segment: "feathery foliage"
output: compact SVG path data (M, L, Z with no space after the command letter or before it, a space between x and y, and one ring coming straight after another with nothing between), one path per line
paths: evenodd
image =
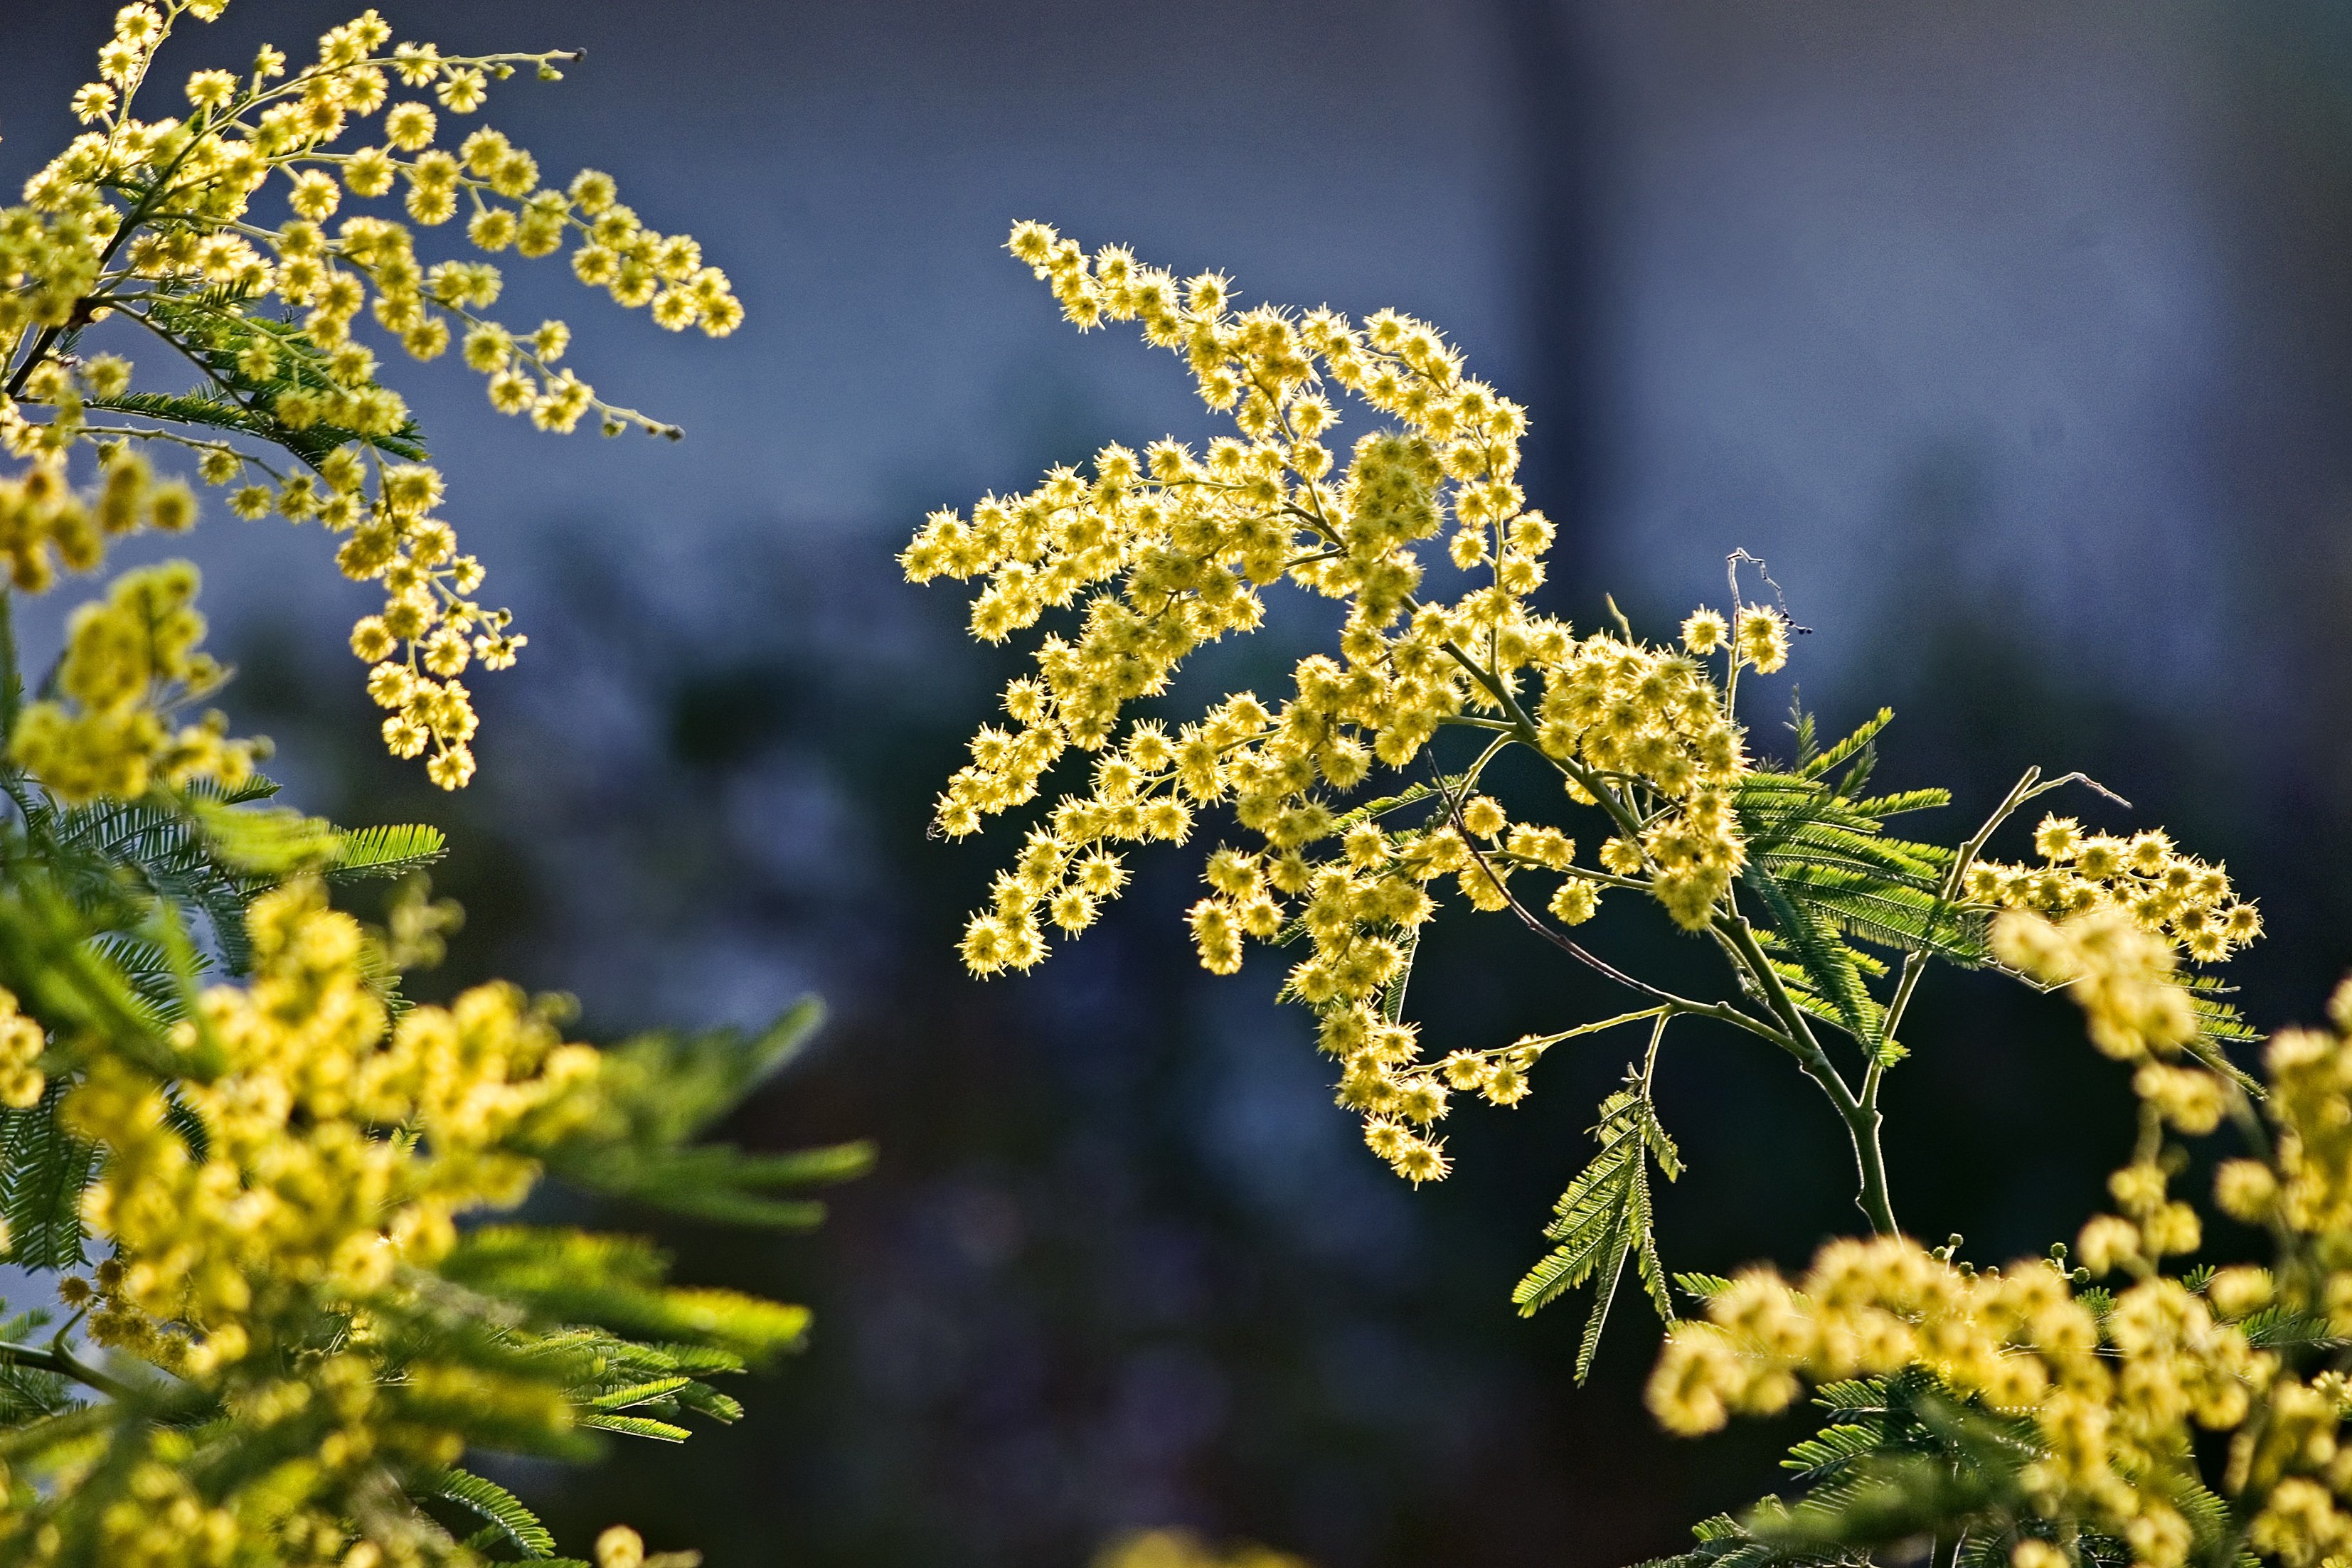
M1512 1293L1522 1315L1530 1314L1565 1292L1594 1281L1595 1297L1578 1352L1575 1375L1580 1384L1588 1375L1627 1259L1633 1258L1641 1284L1662 1320L1671 1322L1675 1315L1654 1239L1648 1172L1653 1165L1669 1182L1679 1178L1682 1170L1678 1150L1659 1123L1650 1093L1650 1072L1629 1070L1625 1088L1603 1101L1593 1134L1601 1145L1595 1156L1562 1194L1545 1235L1559 1245L1532 1269ZM1656 1034L1648 1066L1654 1068Z

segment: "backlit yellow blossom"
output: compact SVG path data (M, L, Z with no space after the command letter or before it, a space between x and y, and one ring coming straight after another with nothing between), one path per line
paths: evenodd
M2024 911L2001 915L1995 940L2003 962L2068 992L2083 1006L2100 1050L2134 1061L2141 1137L2108 1186L2119 1212L2093 1217L2078 1239L2082 1270L2067 1272L2063 1251L1981 1272L1897 1236L1830 1243L1793 1284L1769 1269L1750 1270L1707 1295L1706 1320L1676 1326L1650 1379L1650 1407L1672 1431L1711 1432L1735 1415L1778 1413L1806 1391L1857 1377L1928 1375L1963 1410L2027 1424L2000 1427L2021 1496L1958 1488L1949 1505L1982 1527L2017 1533L2013 1568L2060 1568L2077 1560L2051 1542L2103 1538L2147 1568L2169 1568L2230 1552L2299 1568L2337 1562L2352 1544L2352 1462L2339 1440L2352 1398L2334 1351L2352 1331L2352 981L2330 1003L2331 1028L2283 1030L2268 1043L2259 1111L2244 1091L2258 1087L2205 1048L2164 926L2114 898L2092 901L2058 925ZM2277 1241L2275 1264L2235 1263L2178 1279L2161 1271L2162 1260L2201 1246L2198 1211L2168 1192L2188 1156L2167 1134L2210 1134L2232 1115L2243 1129L2268 1122L2254 1155L2222 1162L2215 1186L2220 1207ZM2102 848L2070 820L2050 819L2036 836L2043 856L2061 864L2111 852L2140 881L2159 883L2181 862L2158 834ZM2075 1287L2117 1272L2127 1278L2111 1292Z
M184 16L211 21L226 0L125 5L74 110L89 129L25 183L22 204L0 210L0 450L28 465L0 479L0 557L16 588L39 592L58 570L96 570L110 538L142 527L176 532L195 521L194 497L177 480L156 485L128 446L175 445L191 454L205 483L232 487L231 510L249 518L270 509L343 537L336 559L344 575L384 589L383 611L362 621L371 664L390 655L446 681L465 656L504 669L527 640L471 597L481 575L437 517L442 478L425 458L405 400L380 381L371 329L416 359L433 359L460 337L497 409L566 432L592 414L607 434L632 428L675 437L676 428L602 399L571 371L554 368L569 336L561 321L512 334L488 316L505 280L494 263L420 256L414 226L445 223L464 204L475 249L535 258L572 246L573 271L626 307L648 306L661 326L726 335L742 318L730 282L690 239L646 228L604 174L584 171L565 188L541 184L537 159L492 128L473 127L448 148L436 140L519 68L554 80L565 53L449 57L426 45L391 44L391 26L372 9L324 36L316 62L289 70L284 55L266 48L249 75L203 69L185 81L186 114L143 120L133 113L157 53ZM141 402L121 355L67 351L67 334L112 317L167 340L202 369L199 393L237 406L242 437ZM463 685L426 683L438 703L398 715L395 752L431 751L430 777L453 789L471 776L472 706ZM141 776L101 759L140 751L146 738L92 735L67 743L76 790L117 793ZM69 471L77 450L100 454L96 479L78 485ZM440 108L404 95L429 89Z
M2011 909L2029 910L2055 920L2098 909L2117 909L2141 930L2165 937L2195 962L2217 962L2262 934L2261 915L2252 904L2238 900L2225 869L2179 852L2161 830L2128 837L2084 833L2074 819L2053 816L2044 819L2036 835L2036 848L2045 862L2038 867L1983 861L1970 870L1966 891L1979 902Z
M1829 1243L1794 1285L1767 1269L1745 1272L1708 1301L1706 1319L1675 1328L1649 1382L1650 1408L1670 1430L1691 1435L1717 1429L1733 1415L1769 1416L1788 1407L1806 1387L1916 1367L1933 1373L1943 1386L1995 1412L2030 1416L2040 1449L2021 1476L2037 1514L2077 1519L2132 1542L2147 1568L2178 1568L2187 1558L2190 1533L2176 1505L2197 1431L2237 1428L2258 1399L2285 1396L2276 1358L2251 1347L2243 1333L2173 1280L2153 1278L2129 1287L2102 1318L2077 1298L2062 1270L2048 1260L2023 1259L2005 1270L1964 1271L1899 1237Z
M37 1022L20 1012L16 995L0 988L0 1105L22 1110L38 1103L47 1081L39 1064L47 1050L46 1033Z
M199 580L196 569L183 561L128 571L115 581L105 602L82 605L72 616L58 675L59 696L26 705L10 742L10 756L62 800L77 803L101 795L136 799L155 779L180 786L200 778L233 787L245 779L267 742L226 740L225 716L213 711L193 725L172 727L173 710L217 689L226 674L199 646L205 622L193 606Z
M2125 1060L2139 1060L2153 1051L2169 1051L2195 1038L2197 1023L2189 995L2176 979L2174 947L2159 935L2144 927L2126 908L2111 904L2095 905L2056 925L2023 910L2002 915L1994 926L1994 951L2006 964L2049 982L2065 985L2085 1012L2092 1040L2105 1053Z
M33 692L20 692L7 623L10 813L0 897L0 1090L12 1264L50 1275L67 1318L41 1345L16 1343L47 1313L16 1316L0 1353L11 1394L0 1489L0 1562L136 1568L460 1568L546 1552L527 1508L457 1466L470 1445L579 1458L596 1429L683 1437L671 1417L738 1409L702 1381L798 1342L806 1312L714 1289L670 1288L662 1254L637 1239L552 1227L466 1223L520 1205L548 1161L584 1186L772 1224L808 1216L766 1194L803 1180L687 1140L734 1091L707 1078L681 1092L674 1062L732 1059L734 1038L637 1040L609 1056L562 1038L569 1002L487 984L435 1007L402 998L399 971L437 954L454 916L415 889L393 900L381 935L331 908L312 874L392 875L436 857L438 834L395 825L353 833L254 800L275 787L249 775L266 742L228 740L221 714L185 715L227 674L203 649L195 568L177 560L125 571L68 618L62 656ZM742 308L692 240L646 229L602 173L543 185L537 159L494 130L459 121L520 68L551 81L565 53L457 57L403 41L373 9L326 32L310 64L263 45L245 68L155 83L158 51L183 25L217 19L227 0L131 0L70 107L85 128L0 211L0 570L18 594L104 567L115 540L193 528L214 486L237 518L279 515L339 537L338 568L381 593L351 634L392 747L452 789L473 775L475 670L510 667L526 640L476 597L485 574L443 516L447 486L382 365L392 346L426 361L461 342L498 407L548 429L677 430L602 399L568 364L562 322L513 333L495 321L505 257L573 253L574 271L668 328L731 331ZM472 254L446 255L417 237L463 213ZM452 1531L440 1509L495 1515L498 1546Z
M236 1325L245 1348L260 1349L271 1292L316 1291L356 1301L387 1287L403 1260L430 1265L453 1243L458 1214L519 1202L537 1170L516 1146L552 1140L589 1113L583 1094L599 1061L593 1048L564 1044L551 1023L514 988L497 984L468 990L448 1008L414 1007L394 1021L370 981L366 939L352 917L329 908L315 883L298 883L257 901L247 919L255 951L253 981L205 992L198 1019L180 1026L183 1050L209 1043L224 1060L219 1075L177 1088L205 1132L201 1157L167 1119L161 1085L110 1060L68 1098L67 1117L110 1153L85 1204L85 1221L116 1245L120 1274L104 1287L92 1331L152 1356L170 1334Z
M1706 928L1744 861L1727 788L1747 767L1741 736L1715 679L1695 655L1721 643L1693 631L1688 655L1609 633L1583 634L1531 607L1555 530L1517 484L1525 411L1469 372L1433 327L1390 310L1358 323L1332 310L1237 309L1228 280L1208 273L1182 281L1113 246L1090 256L1042 224L1021 224L1008 247L1050 286L1071 322L1137 321L1147 341L1183 357L1208 406L1230 413L1237 432L1206 445L1106 446L1087 470L1055 468L1036 490L931 517L900 558L910 579L981 580L970 621L975 636L996 643L1039 626L1034 668L1004 689L1005 724L983 727L936 807L940 829L958 837L1036 799L1056 764L1087 769L1091 788L1059 797L968 925L961 954L976 973L1030 967L1048 952L1047 926L1080 931L1117 886L1076 890L1132 843L1188 841L1205 810L1228 806L1253 845L1217 851L1189 923L1203 966L1219 974L1240 968L1246 943L1306 935L1312 949L1292 964L1285 991L1318 1012L1341 1061L1339 1100L1365 1115L1372 1150L1416 1181L1444 1174L1442 1146L1423 1131L1444 1115L1444 1095L1409 1035L1380 1023L1381 997L1403 976L1419 933L1449 894L1485 912L1523 908L1515 881L1544 879L1532 902L1570 925L1591 915L1595 884L1559 827L1518 821L1469 774L1430 785L1429 743L1445 727L1514 741L1545 758L1572 802L1610 807L1625 848L1614 876L1642 884L1685 930ZM1165 694L1188 655L1262 622L1267 589L1284 580L1341 604L1337 649L1301 659L1276 697L1236 692L1172 728L1128 710ZM1339 435L1339 398L1353 399L1385 423L1345 444ZM1786 650L1749 632L1726 668ZM1430 585L1458 571L1468 576L1450 599ZM1525 1092L1516 1068L1500 1099Z

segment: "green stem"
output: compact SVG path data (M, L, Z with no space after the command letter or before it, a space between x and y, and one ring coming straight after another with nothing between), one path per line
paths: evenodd
M50 1372L81 1384L110 1398L124 1399L132 1396L133 1390L78 1359L58 1343L47 1349L0 1341L0 1362Z
M1883 1158L1877 1145L1881 1116L1878 1106L1887 1059L1874 1053L1867 1068L1853 1113L1844 1113L1854 1139L1864 1177L1863 1206L1884 1232L1892 1233L1894 1226L1886 1198ZM1958 897L1966 875L1994 831L2025 801L2039 792L2040 768L2030 767L1975 833L1959 847L1938 891L1938 905L1948 905ZM1891 1042L1929 961L1925 951L1914 950L1904 956L1895 990L1885 1012L1882 1033ZM1874 1210L1870 1194L1874 1175L1879 1207Z
M1662 990L1622 973L1550 928L1507 892L1465 831L1463 841L1518 916L1533 929L1597 971L1665 1005L1659 1025L1675 1012L1715 1018L1773 1040L1796 1058L1801 1070L1822 1088L1847 1126L1857 1162L1859 1183L1857 1203L1879 1235L1897 1235L1879 1135L1882 1119L1876 1105L1877 1062L1866 1070L1867 1098L1857 1096L1837 1072L1769 965L1745 920L1734 913L1717 916L1715 926L1783 1028L1778 1030L1729 1004L1699 1004ZM1507 683L1449 638L1441 647L1503 708L1514 736L1582 787L1608 813L1630 842L1640 842L1641 822L1606 782L1568 758L1552 758L1538 743L1537 727ZM1727 710L1733 711L1738 666L1735 642ZM1440 784L1459 826L1459 806L1440 775ZM1337 543L1327 524L1318 517L1314 524ZM1420 605L1408 595L1408 612L1417 612ZM1916 980L1906 969L1906 990ZM1738 608L1735 574L1733 612Z
M1475 840L1462 826L1460 799L1448 786L1443 770L1436 770L1436 789L1448 806L1448 815L1467 852L1511 911L1533 931L1597 973L1662 1005L1665 1016L1684 1014L1715 1019L1754 1033L1800 1055L1799 1047L1769 1024L1726 1002L1702 1003L1663 989L1620 970L1553 927L1513 894L1505 881L1497 875Z
M1865 1077L1866 1097L1856 1095L1837 1072L1768 961L1747 922L1735 914L1717 916L1715 928L1783 1028L1776 1031L1738 1009L1724 1004L1696 1004L1624 975L1545 925L1505 890L1504 896L1526 924L1596 970L1668 1006L1672 1010L1715 1018L1769 1039L1796 1058L1801 1070L1822 1088L1846 1125L1858 1164L1858 1205L1879 1234L1897 1234L1879 1134L1883 1119L1876 1104L1877 1065L1874 1060ZM1503 683L1495 680L1451 642L1446 650L1496 696L1523 741L1584 785L1633 841L1638 841L1639 825L1602 780L1585 781L1572 763L1551 758L1534 743L1534 726ZM1465 832L1463 839L1484 869L1483 858ZM1459 804L1446 792L1458 818Z
M1858 1166L1858 1204L1878 1234L1894 1235L1900 1231L1893 1212L1879 1133L1882 1122L1874 1093L1867 1100L1856 1094L1836 1071L1767 958L1745 920L1718 915L1714 929L1737 957L1788 1033L1783 1046L1797 1057L1801 1068L1823 1090L1847 1127Z
M1861 1183L1856 1202L1869 1218L1876 1234L1893 1237L1901 1230L1893 1212L1880 1137L1883 1118L1874 1104L1859 1103L1845 1118L1856 1155Z
M1645 1101L1651 1096L1654 1072L1664 1030L1676 1009L1667 1008L1662 1009L1656 1019L1649 1044L1641 1077L1641 1094Z

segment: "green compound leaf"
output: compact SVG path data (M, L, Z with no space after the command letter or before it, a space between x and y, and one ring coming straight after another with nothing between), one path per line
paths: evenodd
M1649 1169L1653 1166L1670 1181L1677 1179L1683 1169L1678 1150L1655 1116L1654 1106L1635 1078L1631 1086L1603 1102L1594 1133L1601 1149L1559 1197L1546 1237L1559 1244L1517 1283L1511 1299L1524 1317L1534 1313L1568 1291L1594 1281L1595 1298L1580 1343L1575 1375L1580 1385L1589 1375L1627 1259L1632 1258L1645 1293L1663 1322L1675 1319L1667 1276L1655 1247Z
M1861 799L1853 796L1873 753L1869 743L1889 716L1883 712L1859 731L1791 773L1762 768L1742 777L1733 793L1748 859L1741 875L1769 919L1774 966L1795 1008L1843 1031L1884 1066L1901 1059L1902 1047L1885 1038L1884 1009L1868 988L1868 977L1885 976L1889 966L1853 944L1973 967L1988 959L1983 915L1942 896L1952 851L1888 836L1881 825L1885 817L1946 805L1949 796L1937 789ZM1852 758L1846 777L1832 784L1825 773Z
M415 1479L408 1489L412 1496L423 1499L439 1499L453 1502L488 1521L492 1539L480 1543L486 1546L501 1540L510 1543L527 1560L552 1559L555 1549L555 1540L535 1514L508 1490L488 1479L462 1469L451 1469L428 1472Z
M0 1110L0 1212L5 1215L9 1234L8 1260L20 1267L48 1270L69 1268L86 1262L81 1211L82 1197L97 1169L98 1149L67 1131L58 1114L69 1084L52 1079L39 1101L30 1108Z
M822 1018L822 1009L812 1000L796 1005L762 1033L749 1038L732 1030L642 1036L606 1051L599 1081L605 1109L596 1124L547 1152L548 1168L573 1185L698 1219L791 1228L807 1228L824 1218L824 1205L796 1194L808 1187L852 1179L871 1166L874 1149L863 1142L779 1154L746 1153L730 1145L695 1144L694 1140L801 1051Z
M686 1442L692 1435L688 1429L669 1423L646 1418L615 1415L588 1414L579 1417L579 1425L584 1427L658 1441L678 1443Z
M446 838L438 829L418 824L397 824L342 831L326 873L334 880L394 879L425 868L442 859L446 852Z

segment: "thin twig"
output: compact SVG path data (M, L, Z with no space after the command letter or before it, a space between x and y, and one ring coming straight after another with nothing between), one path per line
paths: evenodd
M1661 1003L1672 1010L1717 1019L1742 1028L1788 1048L1789 1043L1779 1033L1740 1009L1723 1003L1703 1003L1669 992L1622 971L1549 925L1514 895L1462 824L1460 799L1445 786L1444 773L1437 772L1437 789L1447 803L1449 819L1473 861L1507 906L1530 930L1602 977Z

